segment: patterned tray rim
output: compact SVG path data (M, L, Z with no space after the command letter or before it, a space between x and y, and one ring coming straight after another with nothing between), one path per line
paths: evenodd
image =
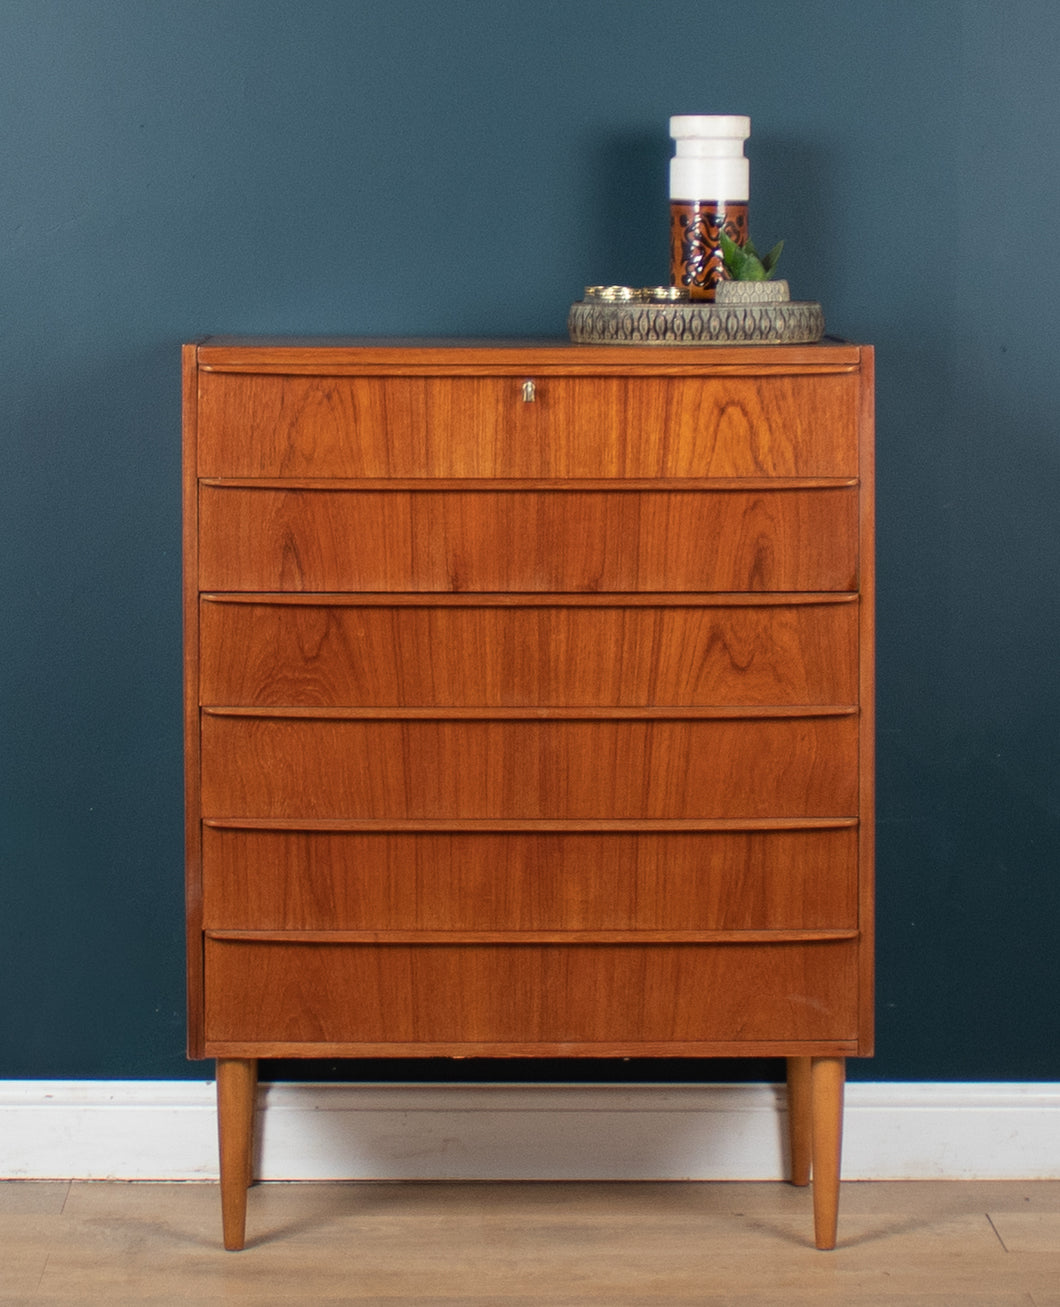
M766 304L717 304L706 302L653 305L649 303L614 303L583 299L572 304L567 318L571 342L585 344L613 343L681 345L792 343L816 343L826 333L821 305L814 301L783 301Z

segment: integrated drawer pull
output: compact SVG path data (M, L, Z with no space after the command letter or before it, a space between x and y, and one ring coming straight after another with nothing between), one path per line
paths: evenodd
M524 402L529 403L535 402L536 396L536 388L534 380L525 380L522 385L522 397Z

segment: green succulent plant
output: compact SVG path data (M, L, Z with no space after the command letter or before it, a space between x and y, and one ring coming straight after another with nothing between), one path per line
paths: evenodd
M724 265L731 279L739 281L765 281L773 277L784 244L781 240L764 256L759 255L749 237L741 248L723 230L720 234L720 244Z

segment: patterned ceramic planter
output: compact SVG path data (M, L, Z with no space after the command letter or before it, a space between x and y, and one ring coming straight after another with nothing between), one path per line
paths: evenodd
M786 303L790 301L789 283L783 280L744 281L725 280L719 282L715 289L715 304L720 305L753 305Z

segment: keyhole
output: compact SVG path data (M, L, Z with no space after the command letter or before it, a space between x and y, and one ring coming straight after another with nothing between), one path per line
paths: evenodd
M536 394L535 382L532 380L525 380L522 386L522 397L524 402L529 403L535 402Z

